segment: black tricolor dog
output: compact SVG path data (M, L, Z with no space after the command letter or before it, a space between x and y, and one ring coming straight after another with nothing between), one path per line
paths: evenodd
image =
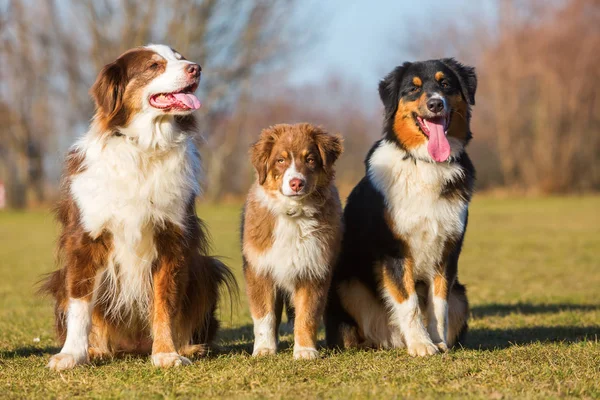
M471 137L469 123L477 82L474 68L463 65L452 58L404 64L396 68L380 82L379 93L385 107L384 138L375 143L366 157L366 175L350 194L344 213L345 229L340 260L335 270L326 313L327 344L338 347L363 346L388 347L407 347L409 354L423 356L445 351L464 335L467 328L468 304L465 288L457 281L457 265L467 224L468 206L472 195L475 170L464 149Z

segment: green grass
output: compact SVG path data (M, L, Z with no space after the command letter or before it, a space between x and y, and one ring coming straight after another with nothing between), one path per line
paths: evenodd
M207 359L196 360L192 367L168 370L154 369L147 358L132 357L95 364L59 374L44 368L49 356L58 350L53 334L51 301L36 296L34 286L40 275L53 269L53 250L57 229L50 215L44 212L0 212L0 396L21 398L46 397L183 397L314 398L464 397L497 398L600 397L600 197L538 199L497 199L477 198L472 205L466 242L461 260L460 278L468 287L472 310L470 334L465 347L446 354L424 359L411 359L404 350L331 352L324 350L322 360L293 362L290 347L293 337L288 333L282 337L281 352L276 356L257 360L250 357L252 331L241 280L241 300L232 313L226 305L221 312L223 327L216 347ZM214 253L223 256L241 279L238 233L239 206L200 206L199 214L206 220L213 237Z

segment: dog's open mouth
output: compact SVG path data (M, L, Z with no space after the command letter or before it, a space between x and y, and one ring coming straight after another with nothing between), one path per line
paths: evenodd
M451 151L450 145L447 138L448 129L450 120L449 117L442 116L431 118L423 118L415 114L414 115L415 119L420 129L428 138L428 152L433 159L438 162L444 162L449 158Z
M150 96L149 102L151 106L163 110L167 110L174 109L183 111L190 110L195 110L200 108L201 104L197 97L193 94L199 86L197 82L178 91L169 93L161 93Z

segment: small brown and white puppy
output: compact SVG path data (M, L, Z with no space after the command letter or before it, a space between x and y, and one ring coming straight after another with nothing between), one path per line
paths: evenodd
M58 247L61 268L48 276L42 290L53 295L56 301L55 314L57 333L64 347L47 364L51 370L65 370L88 362L90 356L102 357L124 352L151 353L152 364L161 367L185 365L191 363L184 355L203 353L218 328L215 312L221 286L236 287L232 274L221 262L208 256L208 241L202 223L196 216L195 199L199 192L200 159L191 138L197 132L193 111L201 106L194 93L200 81L200 67L169 47L162 45L152 45L127 51L101 71L90 92L96 104L96 113L88 131L71 149L66 159L61 198L56 212L62 229Z
M277 350L278 330L284 301L289 301L295 309L294 333L295 341L293 354L295 359L313 359L318 357L316 346L317 330L323 314L333 267L338 257L342 232L342 211L338 193L334 183L334 163L343 150L340 138L329 134L320 128L309 124L286 125L282 124L263 130L259 140L251 149L251 157L258 176L250 190L244 209L242 228L243 265L251 314L254 322L254 356L274 354Z

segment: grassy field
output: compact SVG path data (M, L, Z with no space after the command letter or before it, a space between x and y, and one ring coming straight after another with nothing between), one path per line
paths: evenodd
M354 351L341 353L322 350L323 358L316 361L293 361L290 346L293 342L289 332L282 337L279 355L256 360L250 357L252 332L241 280L241 302L230 311L226 305L221 312L223 327L216 346L208 358L196 361L191 367L168 370L154 369L147 358L132 357L95 364L59 374L44 368L49 356L58 350L53 334L51 301L36 296L34 287L41 274L53 270L53 250L57 229L51 216L44 212L0 212L0 398L139 397L159 398L163 397L294 398L324 398L457 397L498 398L600 397L600 197L522 199L498 199L476 198L472 205L468 231L459 273L462 281L467 284L472 307L471 330L465 347L446 354L424 359L412 359L403 351ZM199 213L207 222L213 237L214 253L223 256L241 278L238 232L239 206L201 206Z

